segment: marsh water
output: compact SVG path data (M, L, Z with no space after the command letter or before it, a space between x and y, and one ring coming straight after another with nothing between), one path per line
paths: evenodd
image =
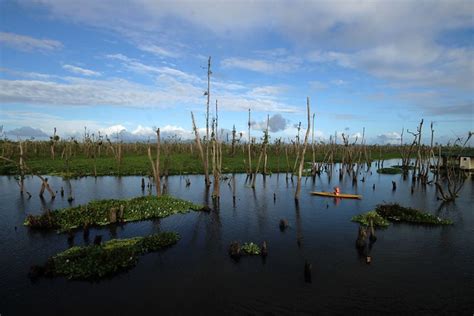
M192 212L159 220L130 223L120 226L92 229L89 236L102 235L104 240L141 236L162 231L177 231L182 239L170 249L141 256L137 266L131 270L99 282L69 281L63 278L43 279L33 282L28 277L30 266L43 263L51 256L70 247L65 233L31 231L22 225L27 214L39 214L44 210L83 204L96 199L134 197L149 193L140 188L141 177L88 177L71 180L75 200L71 203L59 195L52 202L48 196L42 202L37 195L41 183L35 178L26 179L26 188L33 194L30 200L20 195L14 177L0 176L0 315L53 314L81 315L110 314L155 314L161 312L169 314L259 314L265 312L276 314L351 313L369 314L404 313L429 314L461 313L471 315L474 311L474 188L472 178L468 179L457 202L444 205L436 199L435 185L421 186L417 184L411 194L411 180L404 180L401 175L379 175L373 169L364 175L366 180L354 186L347 176L341 183L336 175L330 179L325 172L314 181L304 178L299 206L295 205L293 197L296 183L286 179L285 174L274 174L265 178L258 176L256 189L252 190L246 181L246 175L236 175L236 199L234 204L229 181L222 181L220 207L210 212ZM377 231L377 240L369 251L373 261L369 265L354 247L359 225L350 221L352 216L372 209L382 202L397 202L404 206L415 207L454 221L453 226L431 227L395 223L386 229ZM167 182L168 194L201 204L208 201L202 176L170 176ZM227 253L229 244L236 240L257 242L267 241L269 253L265 261L260 257L245 257L236 263ZM311 191L331 191L334 185L339 185L342 192L362 194L363 200L339 200L309 195ZM67 186L63 178L51 177L49 181L55 191ZM312 283L305 282L304 273L305 259L312 264ZM283 232L278 228L281 217L288 219L290 227ZM74 245L84 245L83 234L79 230L74 237ZM397 182L397 190L392 191L392 181ZM185 178L190 178L191 185L187 188Z

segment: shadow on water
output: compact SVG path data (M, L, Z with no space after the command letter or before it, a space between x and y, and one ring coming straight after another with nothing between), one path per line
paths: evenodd
M294 199L295 181L283 174L274 174L264 178L260 174L253 190L245 174L238 174L222 181L219 204L214 203L201 175L171 176L163 182L171 195L211 206L211 212L193 212L157 220L130 223L100 228L89 228L87 236L82 229L71 236L54 232L31 231L22 225L26 214L40 214L43 210L80 205L94 199L115 198L129 198L148 194L148 186L142 190L142 177L89 177L70 180L75 199L69 204L67 196L41 200L38 196L39 184L35 178L27 178L25 184L33 198L21 197L13 177L0 177L2 193L0 207L0 293L2 314L28 314L31 306L41 306L41 313L83 314L126 313L141 314L156 311L179 314L192 313L251 314L265 312L280 314L311 313L412 313L473 313L474 273L472 267L474 260L474 213L472 209L474 188L471 181L467 181L456 203L443 204L436 199L434 185L423 185L403 175L381 175L372 170L361 170L357 184L347 175L339 182L340 167L336 166L331 177L324 170L313 180L304 181L300 201L296 206ZM165 251L142 256L135 268L116 277L92 284L81 282L68 282L62 279L44 279L32 284L26 276L31 266L44 263L49 257L74 245L79 246L91 243L97 235L102 235L104 240L142 236L163 231L177 231L181 237L179 243ZM428 211L438 216L452 219L455 225L443 227L422 227L413 225L393 224L386 229L376 231L376 242L370 240L368 234L362 251L355 247L359 225L350 221L352 216L371 210L378 204L395 202ZM265 260L258 256L243 257L237 264L229 256L227 251L231 241L268 243L268 255ZM363 200L328 199L309 195L309 191L332 191L337 184L344 193L363 194ZM62 178L50 177L50 183L55 191L65 184ZM288 219L289 228L282 232L279 228L279 219ZM392 181L397 184L394 191Z

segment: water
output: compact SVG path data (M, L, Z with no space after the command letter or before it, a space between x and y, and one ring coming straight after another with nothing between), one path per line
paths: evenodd
M163 231L177 231L183 238L174 246L164 251L141 256L138 265L130 271L100 282L68 281L62 278L44 279L32 283L27 276L30 266L44 263L47 258L68 248L67 235L32 231L21 224L27 214L38 214L45 208L68 207L67 196L41 202L37 195L41 183L35 178L27 178L26 187L34 195L29 200L21 196L13 177L0 176L0 315L31 314L32 309L39 314L122 314L191 313L250 314L266 312L277 314L345 313L386 314L416 313L421 314L458 313L471 314L474 310L474 235L473 187L471 178L467 181L456 203L443 206L436 199L434 186L416 187L414 194L410 192L411 182L403 180L401 175L380 175L374 171L355 187L347 177L341 184L335 176L330 181L324 173L315 183L304 178L299 206L295 206L293 198L295 184L286 180L284 174L267 177L265 183L259 175L255 192L245 182L245 175L236 175L237 200L233 206L232 192L226 181L222 183L220 210L209 213L192 212L159 220L129 223L121 227L91 229L90 237L101 234L104 240L146 235ZM444 227L423 227L397 223L377 232L378 239L371 250L372 263L368 266L355 249L358 225L349 221L353 215L373 209L375 205L384 202L398 202L405 206L416 207L453 220L456 225ZM135 197L143 194L140 187L141 177L88 177L71 181L75 199L71 205L82 204L94 199ZM206 199L203 176L190 176L191 186L185 187L185 177L175 176L168 179L168 190L171 195L203 204ZM228 245L234 240L258 242L267 241L269 254L265 261L258 257L244 257L237 264L227 254ZM309 195L310 190L329 191L337 184L342 192L363 194L363 200L340 200ZM312 263L312 283L304 282L304 260ZM67 184L61 178L51 177L49 181L55 191ZM291 226L282 233L278 226L280 218L287 218ZM74 238L74 245L84 245L80 231ZM397 191L392 191L392 180L397 182Z

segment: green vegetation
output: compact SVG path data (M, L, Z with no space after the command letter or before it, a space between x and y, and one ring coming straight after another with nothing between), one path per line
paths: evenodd
M382 168L377 170L378 173L383 174L399 174L403 173L403 170L400 168L390 167L392 168Z
M372 219L374 227L386 227L390 225L388 221L397 222L403 222L424 225L450 225L454 223L450 220L446 219L442 219L431 214L412 208L403 207L396 203L392 204L383 204L377 205L376 209L372 211L352 217L351 221L357 222L365 226L369 226Z
M248 243L244 243L241 247L241 254L244 255L259 255L261 254L261 250L259 246L252 242Z
M354 216L351 220L354 222L357 222L364 226L369 226L371 221L372 221L374 227L385 227L389 226L390 223L376 212L375 210L365 213Z
M190 210L198 211L203 209L203 207L184 200L174 198L167 195L158 197L154 196L147 196L130 199L121 200L115 199L92 201L88 204L46 212L39 216L28 215L23 224L32 228L47 229L57 229L62 232L71 230L76 228L96 225L102 226L117 222L125 222L145 220L149 219L166 217L178 213L186 213Z
M44 275L49 277L64 276L69 279L86 280L96 280L113 275L133 267L137 264L140 255L156 251L175 244L180 238L178 234L173 232L163 232L163 233L152 235L145 237L138 237L127 239L114 239L99 245L92 245L81 247L73 247L58 254L50 258L43 267L35 267L31 270L35 272L35 276Z
M376 211L379 215L391 221L412 223L416 224L437 225L450 225L454 223L450 220L442 219L431 214L415 209L407 207L403 207L396 203L391 204L381 204L377 206Z
M147 155L147 143L121 143L121 156L119 161L113 153L112 148L117 147L117 142L110 145L101 145L102 151L98 154L98 149L83 143L58 142L56 146L57 153L66 152L64 156L58 154L54 160L51 157L49 143L26 141L23 145L25 161L29 169L25 173L32 173L70 177L116 175L153 175ZM168 143L164 141L160 159L161 173L165 175L188 174L202 174L203 170L198 151L194 143ZM247 145L243 143L238 143L232 148L231 144L224 143L222 147L222 173L247 172L247 162L248 158ZM288 152L288 160L291 169L297 155L297 148L292 144L277 143L268 145L267 154L267 172L287 172L287 167L285 151ZM315 159L319 162L327 161L330 151L335 150L332 156L333 162L340 162L344 153L343 145L316 144L315 149ZM385 159L400 158L398 147L386 146L367 146L367 150L372 159ZM5 151L4 156L14 161L19 161L19 148L18 143L6 141L0 141L0 145ZM14 163L1 160L0 165L0 175L15 175L19 174L18 166ZM252 148L253 168L255 168L256 160L260 151L260 144L254 144ZM151 146L152 156L155 157L155 147ZM311 154L310 149L306 154L307 162Z

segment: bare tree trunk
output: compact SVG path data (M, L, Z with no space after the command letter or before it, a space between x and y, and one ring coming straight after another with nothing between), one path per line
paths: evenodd
M24 170L24 157L22 143L20 140L19 144L20 152L19 166L20 172L20 179L19 183L20 189L20 193L23 194L24 192L24 177L25 179Z
M160 170L160 147L161 143L160 134L160 129L158 128L156 132L157 134L157 153L156 160L157 161L153 162L151 151L151 147L149 144L148 149L148 157L151 164L155 182L157 196L161 196L161 191Z
M249 169L248 167L249 175L253 174L252 173L252 169L251 154L251 138L250 134L251 126L251 110L249 109L248 127L248 163Z
M259 156L258 161L252 182L252 188L255 188L256 179L259 169L262 157L263 157L264 153L266 153L266 149L268 141L268 135L269 121L269 117L267 117L267 124L266 129L264 132L264 137L261 150Z
M297 185L295 193L295 200L298 201L299 199L301 188L301 181L304 163L305 154L308 141L308 138L311 126L310 109L310 104L309 97L307 97L307 114L308 124L307 128L303 147L301 155L301 159L299 165L298 174Z
M205 165L204 170L206 174L205 177L205 183L208 188L210 186L210 182L208 173L209 167L209 115L210 93L210 78L211 72L210 68L211 64L211 58L209 55L208 64L207 82L208 84L207 95L207 99L206 120L206 154L204 158L204 163Z
M200 155L202 163L203 162L204 173L205 179L205 183L207 187L209 183L210 184L209 174L208 169L208 165L206 165L204 154L200 139L199 132L196 126L194 116L192 112L191 113L192 119L193 129L195 133L196 142Z

